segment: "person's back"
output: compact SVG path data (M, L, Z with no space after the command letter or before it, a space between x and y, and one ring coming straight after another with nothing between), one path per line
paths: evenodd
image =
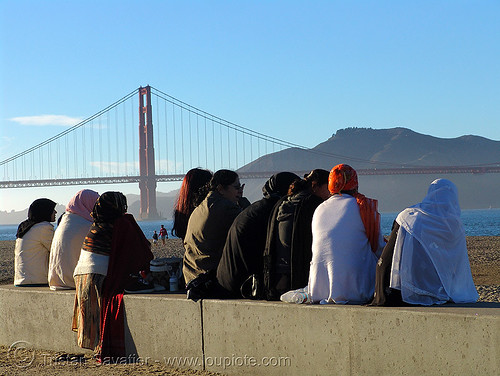
M51 244L54 234L54 230L53 226L50 222L44 221L36 224L21 238L16 239L15 252L15 272L14 283L16 286L27 285L46 285L48 272L49 255Z
M52 242L50 253L48 279L49 286L53 290L75 288L73 273L78 262L82 246L85 238L92 224L93 220L91 213L99 196L97 192L87 189L82 189L75 194L67 204L65 212L61 217Z
M396 305L405 303L422 305L441 304L451 301L458 303L475 302L478 298L472 277L467 251L465 232L460 216L457 187L448 179L437 179L431 183L426 196L422 202L404 210L397 216L395 225L377 267L376 292L372 305Z
M63 216L55 232L51 247L49 265L48 279L49 285L52 290L75 288L73 273L79 258L82 245L92 223L77 214L66 212Z
M183 272L186 283L202 274L216 269L221 257L227 233L233 221L241 211L237 204L224 199L218 192L210 192L207 197L200 205L196 207L189 219L188 226L184 242L185 252L183 268Z
M49 253L54 233L54 228L50 222L55 221L56 212L55 207L56 203L50 199L42 198L33 201L28 210L28 218L19 224L16 235L14 268L15 272L14 285L19 286L42 285L47 285L48 265Z
M193 281L199 277L203 279L202 275L209 276L210 281L216 282L215 274L220 260L229 229L236 216L242 211L238 203L243 193L243 187L236 172L228 170L220 170L215 173L207 187L207 194L203 201L194 210L189 219L184 244L185 252L183 262L183 273L187 288L189 297L198 296L198 289L195 285L201 280Z
M265 184L262 189L264 198L255 202L241 212L232 223L224 247L222 256L217 269L217 279L220 285L233 297L241 297L241 286L252 275L259 280L262 280L263 258L267 234L267 223L272 210L277 201L287 193L289 185L299 177L291 172L281 172L272 176Z
M377 256L372 252L359 211L356 199L348 194L333 196L318 206L314 214L312 223L313 237L313 243L312 248L313 254L310 267L309 292L314 303L324 300L339 303L362 303L368 301L373 294ZM343 213L337 216L333 213Z
M263 281L266 300L277 300L281 294L289 290L303 287L308 283L309 269L309 264L311 260L312 233L311 228L313 213L329 194L327 187L329 173L325 170L314 169L302 179L297 179L290 185L288 195L277 203L273 209L268 225L268 237L266 243L264 259L264 276Z
M344 164L339 164L330 171L328 187L332 195L329 199L320 205L315 211L312 223L313 242L311 263L309 277L308 290L312 302L350 304L359 304L368 302L373 295L375 283L375 270L378 258L384 246L384 240L380 230L380 216L377 210L377 200L371 199L358 192L358 184L357 173L351 166Z

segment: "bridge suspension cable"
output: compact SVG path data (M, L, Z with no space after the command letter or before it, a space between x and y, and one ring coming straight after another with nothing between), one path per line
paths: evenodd
M94 183L139 181L139 134L138 130L140 111L137 96L139 91L135 90L91 116L36 145L0 162L4 175L0 187L52 185L65 185L87 181ZM291 148L338 160L356 162L388 170L405 168L423 171L422 166L375 161L332 153L310 148L259 132L223 119L180 100L151 86L152 105L153 138L155 161L155 173L161 181L179 180L192 167L201 167L216 170L226 168L236 170L271 152ZM498 168L500 162L469 166L456 166L458 171L469 168L481 168L485 171Z

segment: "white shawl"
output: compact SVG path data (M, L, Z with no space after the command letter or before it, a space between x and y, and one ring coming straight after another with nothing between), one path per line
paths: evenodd
M89 230L92 223L87 220L78 214L66 212L63 216L55 232L51 247L50 254L48 274L48 281L49 285L52 290L75 288L73 273L78 261L83 242Z
M427 195L421 203L406 209L397 216L396 220L400 227L396 241L392 266L390 287L401 290L403 301L413 304L427 305L444 303L450 301L457 303L475 302L479 298L473 282L467 251L465 234L464 229L460 216L457 188L451 181L444 179L437 179L431 183Z
M374 293L376 264L385 243L379 230L379 248L376 254L372 252L359 211L359 207L355 198L347 194L334 195L319 205L314 214L312 222L313 242L309 277L308 292L313 302L347 304L360 304L365 303L371 299Z

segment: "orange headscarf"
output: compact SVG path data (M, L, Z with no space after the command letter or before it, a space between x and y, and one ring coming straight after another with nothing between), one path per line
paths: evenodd
M332 194L341 194L342 191L346 191L357 190L353 195L356 199L358 204L362 221L365 228L365 231L371 246L372 251L376 252L378 248L380 221L380 215L378 212L378 201L374 199L371 199L357 192L358 186L358 180L356 171L350 166L346 164L339 164L330 171L328 186L329 190Z

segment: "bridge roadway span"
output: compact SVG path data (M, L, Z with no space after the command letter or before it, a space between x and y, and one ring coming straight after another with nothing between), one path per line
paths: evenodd
M297 305L275 302L232 300L206 300L195 302L186 299L184 294L155 293L147 295L128 295L124 296L127 358L141 362L168 363L179 368L203 369L233 375L247 374L258 375L497 375L500 368L500 303L482 303L459 306L389 308L375 307L328 305ZM12 286L0 286L0 345L9 346L17 341L24 341L33 348L78 353L83 351L76 346L76 333L70 331L75 291L51 291L47 288L16 288Z
M101 184L132 183L141 181L141 176L117 176L115 177L90 177L59 179L43 179L25 180L9 181L11 180L0 181L0 188L15 188L30 187L53 186L86 185ZM358 175L399 175L422 174L448 174L452 173L473 174L500 173L500 165L487 167L481 166L476 167L470 166L444 166L413 168L372 169L357 169ZM263 179L268 178L277 172L238 172L241 179ZM185 174L174 174L172 175L156 175L154 179L158 182L182 181ZM295 171L300 177L310 171Z

